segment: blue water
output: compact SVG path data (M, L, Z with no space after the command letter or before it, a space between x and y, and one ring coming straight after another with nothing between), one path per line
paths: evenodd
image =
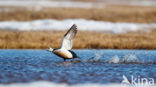
M137 77L140 76L140 78L154 78L156 81L156 50L74 50L75 53L81 57L81 59L69 60L65 62L60 58L51 53L44 50L0 50L0 83L4 83L3 84L20 82L24 83L25 82L31 82L41 80L51 81L57 83L77 84L90 83L98 83L102 84L115 83L119 83L123 80L122 76L125 75L130 81L130 76L132 75ZM115 58L115 62L111 61Z

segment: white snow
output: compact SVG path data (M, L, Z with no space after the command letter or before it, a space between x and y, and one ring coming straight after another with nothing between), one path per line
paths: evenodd
M95 84L91 83L90 84L88 83L89 84L84 84L70 85L63 83L58 84L56 83L45 81L35 81L37 82L25 83L19 83L5 84L0 84L0 87L133 87L131 85L121 84L99 84L93 83ZM151 85L153 86L147 85L138 85L134 87L156 87L156 85Z
M148 31L155 28L156 30L156 23L147 24L131 23L122 23L118 22L116 23L100 21L91 20L79 19L73 19L59 20L49 19L45 19L43 20L26 21L0 21L0 29L7 30L16 30L20 31L25 30L23 31L40 30L63 30L68 29L73 25L71 24L75 24L77 25L79 30L96 31L101 31L113 33L124 33L128 31L134 31L139 30Z
M73 7L86 8L99 7L103 7L104 5L105 4L99 3L85 2L81 2L75 1L77 2L69 1L56 1L50 0L52 1L48 0L0 0L0 6L16 6L29 7L27 8L34 7L38 8L45 7Z
M117 5L115 4L120 5L129 5L144 6L156 6L156 1L154 0L102 0L98 2L86 2L76 1L72 0L74 1L68 0L0 0L0 6L19 6L31 8L34 7L37 9L39 9L43 7L72 7L87 8L100 8L105 6L106 5L113 4Z

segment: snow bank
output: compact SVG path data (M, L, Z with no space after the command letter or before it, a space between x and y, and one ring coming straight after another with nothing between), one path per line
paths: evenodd
M24 83L19 83L7 84L3 85L5 84L0 84L0 87L132 87L132 86L124 84L92 84L94 83L86 84L79 84L75 85L61 84L63 83L58 84L46 81L36 81L38 82ZM143 86L141 85L139 86L140 85L134 87L156 87L155 85L149 86L147 85Z
M131 23L122 23L118 22L116 23L100 21L89 20L81 19L75 19L61 20L48 19L44 20L39 20L20 22L22 21L0 21L0 29L2 29L7 30L5 29L12 30L17 30L21 31L22 30L26 31L37 30L63 30L68 29L73 25L71 24L75 24L77 25L79 30L96 31L101 31L115 33L124 33L128 31L132 31L141 30L145 31L156 28L156 23L147 24Z
M55 1L51 0L53 1L45 0L0 0L0 6L15 6L30 7L35 7L39 8L44 7L72 7L87 8L98 7L102 7L105 6L101 3L97 3L87 2L80 2L76 1L78 2L68 1Z
M35 7L39 8L44 7L73 7L86 8L90 8L94 7L98 8L99 7L103 7L108 4L112 4L127 5L145 6L154 6L156 5L156 1L154 0L102 0L99 2L84 2L76 1L72 0L74 1L66 0L67 1L59 0L0 0L0 6L20 6L29 7L27 8L31 7Z

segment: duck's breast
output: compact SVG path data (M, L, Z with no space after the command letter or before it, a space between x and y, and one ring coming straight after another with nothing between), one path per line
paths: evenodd
M73 58L73 57L72 53L67 50L63 50L62 49L54 51L54 55L55 54L61 57L65 58L69 58L69 59Z

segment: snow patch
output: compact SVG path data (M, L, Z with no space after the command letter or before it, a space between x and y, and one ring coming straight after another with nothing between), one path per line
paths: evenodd
M63 30L68 29L73 25L71 24L75 24L77 25L79 30L96 31L101 31L113 33L124 33L128 31L132 31L141 30L146 31L151 29L155 29L156 27L156 23L147 24L131 23L123 23L119 22L115 23L110 22L98 21L91 20L79 19L75 19L59 20L49 19L45 19L43 20L26 21L0 21L0 29L7 30L16 30L20 31L25 30L23 31L40 30Z
M45 7L65 7L65 8L67 7L78 8L76 7L81 8L90 8L97 7L95 8L104 7L104 4L100 3L85 2L81 2L77 1L76 2L72 1L58 1L50 0L52 1L48 0L0 0L0 6L18 6L31 8L30 7L40 8Z
M133 87L128 85L123 84L125 85L121 84L99 84L93 83L95 84L91 83L90 84L88 83L89 84L84 84L70 85L63 83L58 84L56 83L45 81L35 81L37 82L25 83L19 83L5 84L0 84L0 87ZM141 85L139 86L134 86L137 87L150 87L152 86L147 85L143 86ZM156 87L154 84L152 87L155 87Z
M85 8L102 8L106 5L112 4L119 5L128 5L143 6L154 6L156 5L156 1L154 0L102 0L98 2L86 2L78 1L64 0L66 1L62 0L0 0L0 6L19 6L31 8L32 7L36 7L34 8L39 9L43 7L66 7L64 8L69 7L70 7L74 8L72 7Z

